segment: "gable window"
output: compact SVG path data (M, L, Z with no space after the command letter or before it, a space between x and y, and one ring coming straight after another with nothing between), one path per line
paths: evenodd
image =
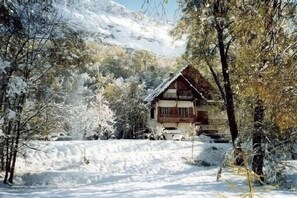
M192 91L190 90L179 90L179 99L192 99L193 98Z
M177 94L175 93L170 93L166 92L165 94L164 92L164 98L167 99L173 99L177 98Z
M164 98L167 99L177 98L177 93L176 89L168 89L163 95Z

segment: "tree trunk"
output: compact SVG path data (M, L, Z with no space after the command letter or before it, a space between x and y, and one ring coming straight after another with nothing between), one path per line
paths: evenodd
M0 164L1 168L0 166L0 171L4 171L5 164L4 163L4 141L0 143L0 158L1 156L0 160Z
M263 171L264 157L264 153L262 150L261 144L262 140L262 127L264 115L264 110L263 103L260 99L256 102L256 106L254 110L254 123L253 142L253 147L254 153L252 165L252 169L254 172L254 173L258 175L261 182L264 182Z
M10 172L11 158L11 154L10 147L12 139L13 138L9 137L11 134L12 129L11 125L12 125L11 121L8 121L8 123L4 124L4 131L7 133L4 133L8 136L6 136L5 147L5 153L6 151L5 156L5 174L3 182L4 184L8 184L7 183L8 176Z
M9 157L9 138L7 137L5 148L6 149L5 160L5 174L3 182L5 184L7 184L7 182L9 171L10 164Z
M14 129L16 135L13 150L11 150L12 154L12 159L10 170L10 174L8 180L11 183L13 183L13 179L14 175L16 161L19 145L20 136L21 130L21 117L23 110L23 106L25 103L26 95L24 92L19 98L18 102L17 100L18 105L14 105L18 107L17 108L18 115L17 116L17 122ZM28 69L27 69L25 74L25 78L26 80L28 79L30 70Z
M1 88L0 95L0 112L3 114L5 114L8 107L8 103L9 101L7 96L6 95L7 86L10 78L12 74L12 70L10 69L7 73L3 73L2 76ZM0 147L1 165L1 171L6 171L6 163L8 159L6 158L7 156L5 153L5 145L7 145L7 143L5 139L3 139L3 140L0 144L1 149ZM3 133L7 135L7 132L10 133L10 131L5 131L5 125L4 123ZM7 127L6 129L8 129Z
M225 52L226 48L224 42L223 28L220 25L218 20L216 18L216 26L218 43L220 56L222 71L224 80L225 98L225 104L228 118L229 128L231 133L233 145L235 148L234 142L238 135L238 131L235 114L234 105L233 94L230 81L229 70L227 58L227 52Z
M220 83L220 81L216 73L210 63L206 60L207 62L208 67L211 73L218 88L220 92L222 98L224 102L226 102L226 98L224 90Z
M17 155L19 142L20 132L20 127L19 129L20 123L20 121L18 121L18 127L17 131L18 129L17 136L15 142L14 150L10 152L12 152L12 161L10 169L10 174L8 180L9 183L13 183L13 179L14 175L15 167Z

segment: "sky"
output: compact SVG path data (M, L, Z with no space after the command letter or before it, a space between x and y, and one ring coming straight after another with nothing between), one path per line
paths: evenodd
M163 3L164 0L149 0L152 2L150 3L143 3L148 0L112 0L119 3L123 5L127 8L134 11L141 11L145 13L147 15L154 17L159 18L170 21L175 21L177 20L179 15L178 4L176 0L168 0L168 3L164 4Z

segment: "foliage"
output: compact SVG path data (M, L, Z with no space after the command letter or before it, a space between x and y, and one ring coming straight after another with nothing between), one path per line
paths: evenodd
M84 40L82 35L74 31L64 23L60 22L51 1L33 0L20 1L22 0L10 1L3 0L0 4L0 82L1 89L0 96L0 125L1 129L0 152L1 170L5 169L4 183L12 183L17 154L26 144L25 140L30 140L35 136L45 136L58 132L65 131L80 139L95 134L101 138L111 138L116 130L118 137L135 138L135 132L144 126L147 113L142 101L147 89L154 89L162 80L167 68L162 66L171 65L174 61L160 58L146 51L135 51L116 46L108 46Z
M54 11L48 1L30 0L32 1L6 1L0 5L1 12L0 21L0 37L1 83L0 106L2 124L1 125L2 130L5 135L5 139L1 145L1 149L2 161L6 162L1 164L5 170L4 183L12 183L13 179L17 153L21 147L20 139L22 135L26 135L28 131L26 127L32 116L28 116L28 114L24 114L24 109L28 95L34 93L34 84L37 79L44 75L44 71L47 71L49 67L48 60L50 40L57 35L55 18L48 14ZM39 109L32 114L36 115L41 110Z
M231 80L232 74L230 68L231 65L230 60L231 55L230 46L234 40L234 36L229 28L234 21L232 18L233 11L231 6L232 2L221 0L217 1L209 0L201 1L187 0L183 0L179 2L183 13L183 16L173 33L175 35L179 37L185 34L188 35L188 39L185 56L187 58L192 62L198 64L201 60L203 65L207 66L211 73L223 100L224 100L227 114L229 127L232 139L233 145L238 135L238 128L235 114L233 89ZM220 63L221 69L217 72L217 63Z
M238 35L236 41L238 42L233 46L236 52L236 60L234 66L234 70L241 77L235 80L237 86L236 91L242 101L247 101L251 102L257 98L261 98L265 107L266 119L275 124L283 131L288 128L297 124L296 119L296 95L297 85L293 78L296 76L296 56L293 51L296 51L296 35L291 27L296 27L294 20L294 16L296 16L296 2L292 1L282 2L270 1L272 2L259 2L252 4L252 1L243 6L242 11L237 18L241 21L233 26L234 32Z
M110 104L110 108L115 112L115 118L117 131L116 136L119 138L126 138L130 139L132 138L136 138L135 132L142 129L146 123L147 109L143 102L143 98L145 93L144 86L143 84L139 84L139 80L135 78L130 78L125 82L122 80L116 80L115 83L106 88L106 92L104 94Z
M296 128L296 104L296 96L297 85L295 80L296 70L296 1L245 1L241 2L220 0L206 0L200 1L184 0L180 2L183 13L183 16L173 33L176 37L180 37L185 34L189 36L184 57L193 63L208 69L213 76L219 90L227 105L228 113L228 93L234 96L241 128L242 135L249 138L242 138L243 141L254 139L252 143L255 150L251 155L260 157L257 164L261 167L261 158L264 154L264 149L261 148L262 142L266 144L266 159L282 160L279 155L271 151L277 144L270 140L268 133L272 133L278 141L288 149L295 138L289 138L290 135L294 135L289 128ZM218 73L218 63L229 67L222 67L222 75ZM270 165L276 165L269 172L276 170L277 165L270 161ZM230 83L231 92L225 88ZM274 126L279 130L271 130ZM226 75L230 76L229 81ZM253 161L258 161L255 157Z

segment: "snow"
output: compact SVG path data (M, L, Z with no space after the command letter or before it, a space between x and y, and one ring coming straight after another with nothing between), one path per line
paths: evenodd
M0 186L0 197L6 198L11 197L113 197L216 197L239 197L247 194L247 186L245 182L245 177L236 175L236 171L224 170L221 181L216 181L217 166L220 162L221 155L230 148L230 144L215 144L196 142L194 144L194 155L195 159L202 160L212 165L207 167L191 165L185 161L192 158L192 142L184 141L160 141L138 140L109 140L105 141L78 141L56 142L32 142L29 146L37 149L27 149L19 158L17 163L16 184L8 187ZM254 190L262 197L296 197L296 192L290 191L280 191L274 190L270 187L261 187Z
M7 116L8 120L13 119L16 117L16 112L10 109L8 109L8 115Z
M21 95L21 94L26 92L27 84L24 79L25 78L17 76L13 76L12 75L11 80L8 85L8 89L9 88L7 92L7 96L10 96Z
M5 69L9 67L10 67L10 63L7 61L3 61L1 57L0 58L0 73L2 73L6 74L6 73Z
M5 135L2 130L1 128L0 130L0 138L5 137ZM2 122L2 118L0 121ZM1 124L1 123L0 122L0 124Z
M174 27L171 25L151 19L140 13L133 12L121 5L110 0L80 0L82 1L76 0L55 0L54 5L58 12L61 16L61 20L67 22L68 26L69 26L76 31L83 32L85 36L90 42L97 41L110 44L117 45L138 50L147 50L161 56L172 57L180 56L185 51L185 41L183 40L176 41L169 35L169 31Z

